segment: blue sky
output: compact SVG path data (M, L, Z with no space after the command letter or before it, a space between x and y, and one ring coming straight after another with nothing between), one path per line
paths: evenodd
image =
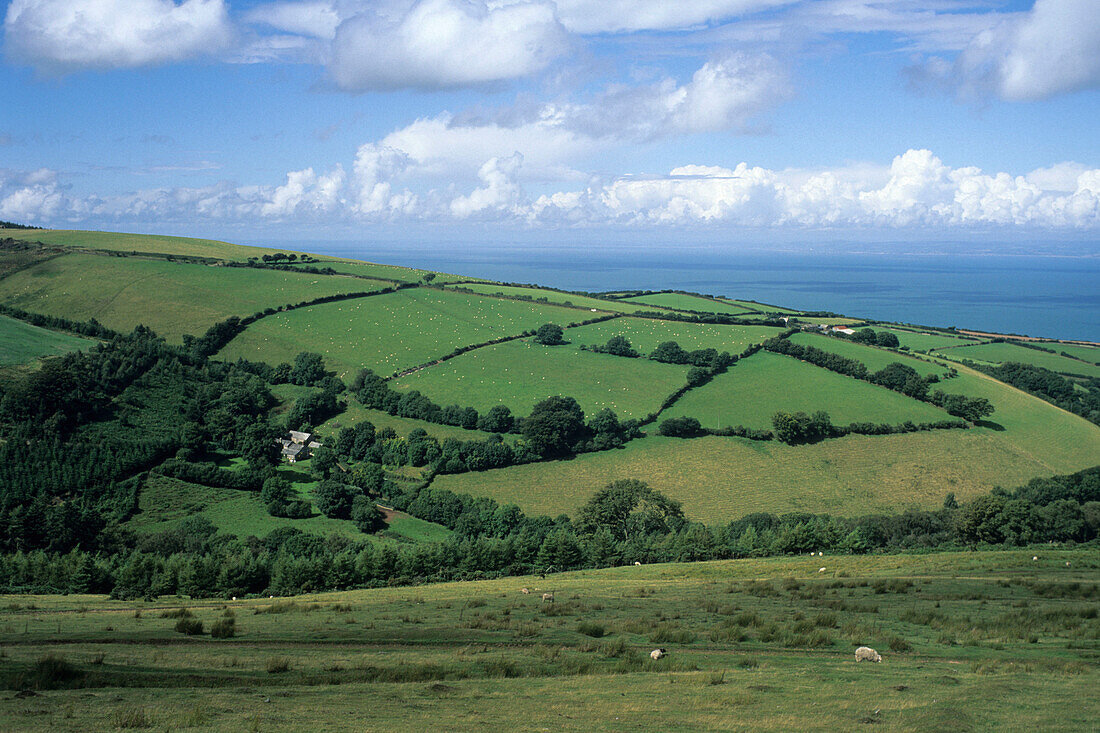
M288 0L282 3L197 0L12 0L5 6L0 94L0 218L43 225L209 235L328 239L406 236L439 241L455 236L542 240L551 232L577 232L579 237L796 237L1095 241L1100 227L1100 19L1095 0L692 0Z

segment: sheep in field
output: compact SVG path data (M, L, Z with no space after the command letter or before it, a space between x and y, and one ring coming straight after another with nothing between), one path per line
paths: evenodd
M542 600L545 602L554 602L554 596L553 592L542 593Z
M524 594L530 594L530 590L527 588L525 587L521 589L521 593Z
M650 656L652 660L658 660L664 658L667 654L666 649L662 648L658 648L651 651Z
M643 564L639 561L635 561L634 564L636 566L640 566Z
M855 650L855 661L858 662L868 661L873 662L881 662L882 656L873 649L865 646L861 646Z
M821 573L826 572L826 568L824 567L820 567L818 572Z

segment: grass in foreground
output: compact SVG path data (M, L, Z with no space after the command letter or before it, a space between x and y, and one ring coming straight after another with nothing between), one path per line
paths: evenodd
M685 416L695 417L705 427L715 429L723 426L742 425L752 428L771 428L771 417L779 410L813 412L821 409L829 413L834 424L841 425L856 422L896 424L906 421L918 423L950 419L949 415L939 408L867 382L844 376L785 356L763 351L737 362L726 374L719 375L708 384L690 391L662 415L661 419Z
M84 320L94 318L110 328L127 332L142 323L170 340L179 342L183 334L201 335L210 326L232 315L245 316L263 309L334 294L379 289L385 285L357 279L257 269L217 267L138 258L82 254L72 254L56 258L14 274L0 281L0 301L33 312Z
M250 326L219 353L218 358L233 360L239 357L271 363L290 361L301 351L324 353L327 366L345 377L367 366L384 376L450 354L456 348L536 329L547 321L564 324L584 319L584 314L577 310L429 289L413 289L352 301L329 303L271 316Z
M4 316L0 316L0 366L25 365L44 357L60 355L73 351L85 349L95 344L95 341L64 333L44 329Z
M1093 690L1100 680L1095 661L1100 624L1095 613L1098 572L1095 552L1042 549L1035 563L1032 550L899 556L788 558L632 567L535 577L325 594L278 600L115 602L92 596L12 596L0 615L7 687L38 686L37 697L0 699L0 724L7 729L80 731L135 726L206 730L295 730L345 727L468 730L512 728L593 730L835 729L870 724L905 730L981 730L989 727L1088 730L1100 712ZM186 636L174 630L181 616L205 627L232 619L234 637ZM852 650L861 643L873 646L885 656L881 664L855 664ZM669 650L667 659L652 661L647 652L658 645ZM544 591L554 591L554 603L540 600Z

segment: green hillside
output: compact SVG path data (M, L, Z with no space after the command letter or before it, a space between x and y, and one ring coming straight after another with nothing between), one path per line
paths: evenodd
M736 355L749 346L760 343L783 332L780 328L749 325L744 326L686 323L645 318L633 318L625 317L567 330L566 337L573 345L602 346L613 336L622 336L628 339L635 350L644 355L650 353L662 342L675 341L687 351L710 348Z
M0 302L29 311L79 320L95 319L114 330L128 331L141 324L176 342L185 334L202 334L209 326L230 316L245 316L269 307L276 307L334 294L382 289L387 283L350 278L248 268L228 268L133 257L116 257L88 254L67 254L0 279Z
M568 323L584 319L584 311L431 289L412 289L364 299L318 305L268 317L248 328L219 354L219 358L232 359L240 358L277 363L290 360L300 351L322 352L329 366L345 376L365 366L384 374L410 368L450 353L456 348L535 330L546 322Z
M985 343L946 349L939 349L937 353L952 359L967 359L991 363L1015 362L1028 364L1057 372L1082 375L1089 377L1100 377L1100 366L1075 359L1068 358L1059 354L1007 343ZM1056 344L1044 345L1045 348L1051 348L1057 351L1063 350ZM1087 357L1089 352L1082 351Z
M757 308L750 308L739 305L733 302L695 296L679 293L656 293L647 295L624 298L623 302L630 302L653 306L662 307L706 313L714 313L726 315L740 315Z
M544 301L553 304L563 304L609 312L634 313L640 311L652 311L657 309L625 301L607 300L537 288L509 286L486 283L473 283L465 282L454 287L489 295L501 295L539 301Z
M5 316L0 316L0 366L8 366L29 364L40 358L62 354L92 346L96 342L65 333L39 328Z
M884 388L822 369L789 357L762 351L739 362L727 372L700 388L692 390L662 415L662 419L685 416L694 417L705 427L714 429L737 425L753 428L771 428L771 417L780 410L813 412L821 409L829 413L834 424L865 422L895 424L907 421L918 423L949 419L948 415L940 409Z
M396 379L392 386L401 391L417 389L440 405L461 404L485 411L498 404L506 405L516 415L527 415L535 402L554 395L574 396L588 415L609 407L622 418L641 418L659 408L663 399L684 384L687 367L579 351L569 346L545 346L523 339L479 349L445 362Z
M975 339L951 336L937 332L917 331L900 328L889 328L885 329L897 336L901 346L906 347L914 351L927 351L945 347L964 346L978 342Z
M892 363L898 362L909 366L923 376L943 374L947 369L939 362L909 356L883 348L866 345L840 338L804 332L795 334L791 338L792 342L806 346L811 346L820 350L829 352L864 363L872 373L880 370Z

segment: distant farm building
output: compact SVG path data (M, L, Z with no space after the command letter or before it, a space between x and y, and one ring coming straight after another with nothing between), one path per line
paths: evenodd
M312 451L324 445L311 439L312 434L299 431L288 431L288 436L277 440L277 444L281 446L281 454L290 463L294 463L299 460L305 460L311 455Z

